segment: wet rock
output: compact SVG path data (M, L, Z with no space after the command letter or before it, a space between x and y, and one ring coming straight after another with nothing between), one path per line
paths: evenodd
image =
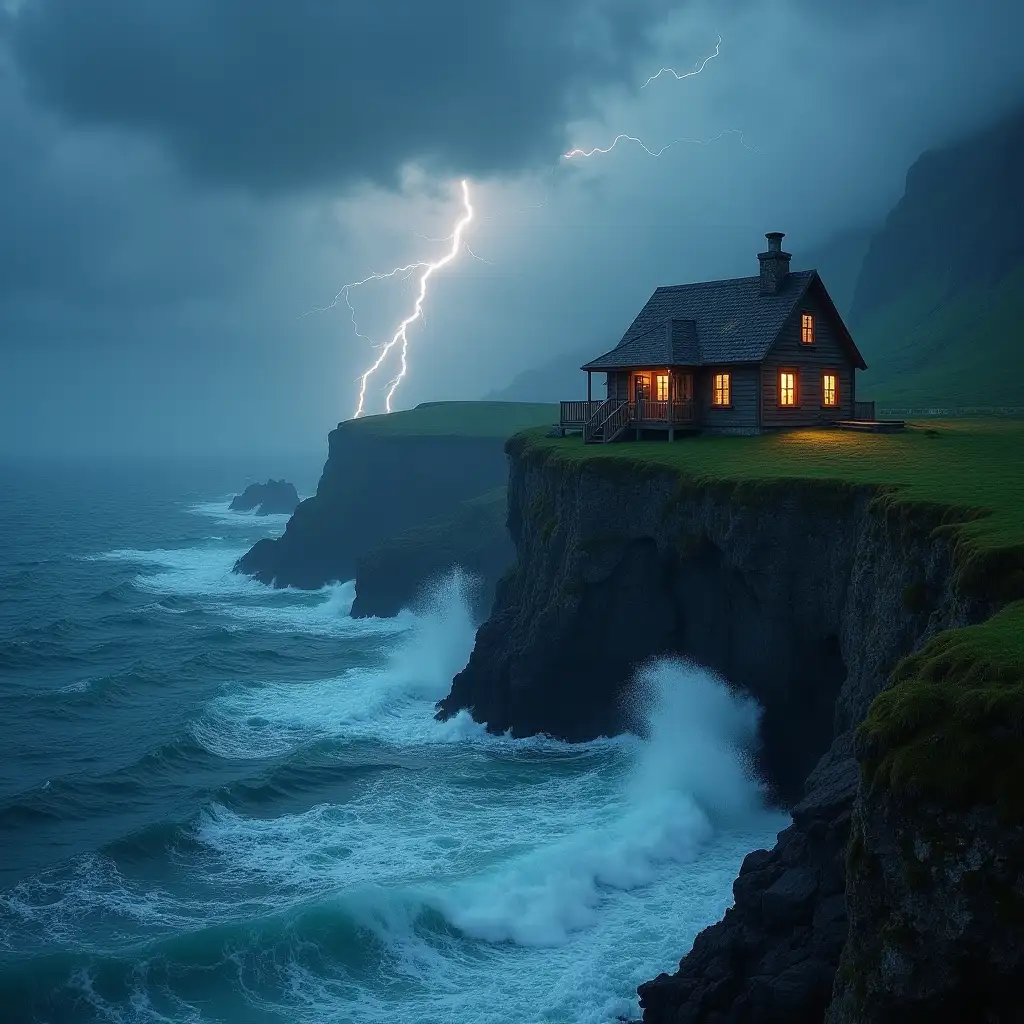
M284 514L290 515L299 504L299 497L294 485L284 480L269 479L267 482L250 484L243 492L232 499L229 508L234 511L255 511L257 515Z

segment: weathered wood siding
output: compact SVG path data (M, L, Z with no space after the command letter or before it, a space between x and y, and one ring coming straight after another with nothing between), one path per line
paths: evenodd
M626 371L610 371L607 375L607 398L622 401L628 401L629 373Z
M803 302L794 311L761 367L761 424L766 427L804 426L837 419L852 418L854 395L854 368L852 360L841 340L840 330L816 287L808 290ZM782 370L797 371L798 405L794 407L779 407L779 375ZM823 407L822 374L831 371L838 376L839 406ZM804 312L814 315L815 342L811 345L801 344L801 317Z
M726 366L704 367L696 371L694 381L697 420L700 425L710 428L756 428L758 424L758 398L759 374L757 366ZM713 407L713 390L715 373L731 373L731 408Z

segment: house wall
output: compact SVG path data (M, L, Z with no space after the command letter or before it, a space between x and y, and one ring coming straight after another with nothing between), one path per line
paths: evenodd
M765 427L803 426L839 419L852 419L855 388L853 363L841 340L840 329L817 288L813 287L794 311L761 367L761 424ZM779 372L785 369L798 372L798 407L780 407L778 403L779 393ZM833 370L838 375L839 407L822 407L822 373ZM801 344L801 314L810 312L815 317L815 342L811 345Z
M607 398L619 401L628 401L629 373L625 371L612 371L607 374Z
M727 366L699 368L695 375L695 398L698 423L709 430L741 430L747 432L758 427L758 391L760 380L758 366ZM715 373L727 372L731 374L731 408L713 407L713 386Z

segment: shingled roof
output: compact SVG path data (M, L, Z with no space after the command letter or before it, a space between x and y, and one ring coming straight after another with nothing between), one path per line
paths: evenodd
M794 309L816 280L827 297L816 270L789 272L777 294L762 295L760 276L662 287L655 291L616 347L584 365L583 370L623 369L636 366L689 365L759 362L763 360Z

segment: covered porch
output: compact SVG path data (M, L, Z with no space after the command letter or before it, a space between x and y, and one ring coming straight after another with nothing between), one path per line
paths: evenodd
M694 370L690 368L653 367L647 368L611 369L607 371L607 396L603 399L593 399L592 371L588 370L587 400L583 401L564 401L560 403L560 428L563 436L567 430L581 430L586 442L607 442L615 439L629 429L636 429L638 438L643 430L665 431L673 439L677 429L693 428L697 423L694 399Z

